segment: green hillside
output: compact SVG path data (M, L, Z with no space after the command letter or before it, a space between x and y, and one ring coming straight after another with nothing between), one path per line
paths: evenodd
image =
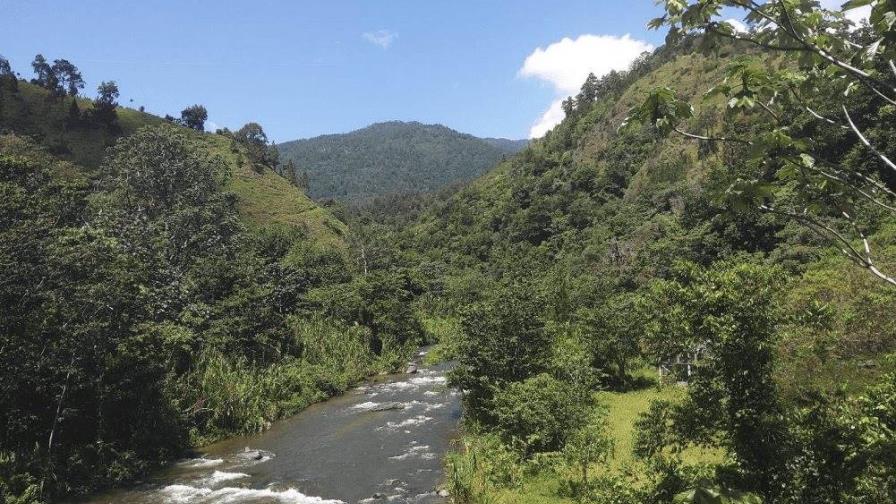
M395 121L375 124L350 133L322 136L310 139L285 142L278 145L282 163L292 162L299 177L307 173L309 193L314 199L331 198L346 201L361 201L387 194L431 192L452 184L471 180L485 172L507 155L519 150L519 143L500 139L484 140L437 125L426 125L415 122L406 123Z
M33 138L47 148L49 152L78 166L89 176L97 170L103 161L106 150L120 138L127 137L142 127L164 124L165 120L153 115L124 107L116 108L116 128L110 128L94 124L84 118L72 120L71 109L74 100L82 117L87 117L93 107L92 101L83 98L53 97L47 90L21 80L15 92L7 91L0 93L0 131L5 130ZM229 138L219 135L190 132L199 147L220 158L228 166L231 175L227 182L227 188L239 197L239 210L245 222L254 227L278 225L301 228L325 247L344 248L345 225L311 200L299 189L275 173L271 168L252 161L246 149Z
M44 503L65 500L144 477L153 469L186 455L190 449L229 435L256 433L313 403L342 392L367 376L397 369L415 352L424 337L411 303L420 287L406 270L385 266L357 267L346 226L259 159L257 152L270 146L245 143L237 133L206 134L129 109L116 108L114 123L97 121L88 102L56 93L0 77L0 251L0 400L0 502Z
M670 502L673 494L713 480L781 498L780 502L824 502L800 493L801 483L784 491L768 487L772 475L749 476L749 471L778 471L774 462L786 460L797 479L821 470L822 480L848 477L838 469L819 469L812 464L834 464L840 453L816 445L824 435L849 436L848 429L827 431L820 424L845 426L870 410L861 405L894 386L896 324L889 309L896 297L891 286L845 258L840 247L795 220L778 214L734 206L731 186L744 176L772 180L773 174L747 162L751 146L663 135L654 125L624 126L627 117L657 88L674 88L675 99L695 107L678 127L705 137L746 135L765 126L758 114L734 116L724 95L703 97L712 83L723 81L730 70L749 58L758 75L790 66L785 58L760 54L752 46L723 43L717 52L700 51L701 39L688 38L674 48L664 47L635 63L629 72L612 73L584 88L562 123L517 155L428 210L405 235L433 270L442 272L444 316L456 320L461 330L444 336L445 351L460 362L452 383L464 389L468 431L463 446L449 461L450 483L460 502ZM839 128L823 128L808 114L794 118L791 134L812 136L812 147L860 173L863 145ZM876 265L886 271L896 266L896 220L867 203L850 200L866 221ZM710 356L694 363L694 378L672 364L664 386L655 371L697 344L710 345ZM740 418L764 415L763 435L780 436L780 444L737 440ZM874 476L886 459L869 455L863 478L883 489L887 484ZM853 480L830 495L863 495L862 480ZM544 461L556 455L585 461L587 469ZM794 186L786 184L777 196L785 203L794 199ZM690 380L688 395L668 385L668 380ZM865 94L851 102L862 111L874 101ZM892 130L884 125L873 136L886 139ZM853 449L870 453L876 449L857 441ZM764 449L757 462L741 458ZM564 434L585 423L577 438ZM606 435L617 451L601 448ZM613 395L592 395L594 389L609 389Z
M525 148L529 144L529 140L512 140L504 138L482 138L482 140L489 144L494 146L509 154L517 153Z

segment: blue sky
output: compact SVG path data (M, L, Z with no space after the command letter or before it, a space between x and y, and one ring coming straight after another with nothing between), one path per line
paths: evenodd
M659 12L652 0L496 1L376 0L315 1L233 0L99 1L0 0L0 51L20 73L30 78L30 61L38 51L50 59L67 58L80 67L88 83L85 94L92 96L100 80L116 79L122 92L121 103L157 113L177 115L187 104L200 103L207 107L213 124L235 128L250 120L260 122L273 140L280 141L356 129L373 122L393 119L440 123L475 135L520 138L541 132L555 120L549 110L591 69L599 73L625 65L642 50L662 43L662 33L646 31L645 23Z

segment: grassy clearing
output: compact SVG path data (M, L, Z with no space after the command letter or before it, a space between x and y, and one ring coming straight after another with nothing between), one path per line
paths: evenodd
M626 392L600 392L596 394L601 404L607 408L608 433L614 441L615 447L613 455L607 465L593 467L594 474L610 472L619 473L626 470L639 463L632 454L635 432L635 423L641 413L647 410L653 400L675 400L684 396L685 390L676 386L663 387L652 387ZM561 468L556 472L519 470L515 485L508 488L494 488L501 485L478 484L483 495L478 496L478 502L493 504L550 504L571 503L575 500L558 496L558 492L562 479L566 476L565 469ZM689 449L682 456L687 464L721 462L723 455L719 450L709 450ZM503 470L496 469L494 460L500 458L493 455L484 457L470 464L481 474L470 475L470 479L479 482L494 478L489 474Z

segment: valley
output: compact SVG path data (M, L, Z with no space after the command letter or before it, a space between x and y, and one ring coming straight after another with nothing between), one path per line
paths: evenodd
M291 62L267 66L292 77L252 84L289 96L273 103L265 92L223 97L235 112L190 104L176 117L125 104L116 81L100 81L94 96L73 61L33 56L33 76L0 55L0 459L0 502L15 504L87 503L496 504L888 504L896 500L896 320L896 8L891 1L778 1L668 0L630 10L659 16L637 21L662 37L658 44L609 35L570 37L532 51L504 93L534 75L553 85L538 92L555 101L531 129L546 132L528 140L472 136L438 124L387 120L358 130L274 144L268 134L286 130L279 110L318 84L295 79ZM452 116L440 100L485 86L486 67L462 83L435 78L446 49L385 29L317 49L336 58L297 65L326 75L343 58L356 58L351 80L337 72L321 114L320 103L301 102L325 124L357 124L355 117L381 117L384 106ZM317 6L319 19L342 26L358 13ZM271 126L250 120L231 130L214 120L271 116ZM258 53L222 50L233 62L264 59ZM212 57L183 79L215 72L219 63ZM624 18L619 1L588 7ZM442 92L407 95L432 78ZM357 96L334 91L368 76ZM509 38L487 37L493 22L476 44L511 43ZM250 41L273 51L272 31ZM639 50L625 59L598 46ZM342 131L292 124L287 131ZM84 67L113 68L100 59L85 58ZM407 63L426 53L421 69Z

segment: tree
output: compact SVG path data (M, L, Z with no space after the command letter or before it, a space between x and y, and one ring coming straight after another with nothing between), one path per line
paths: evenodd
M559 451L566 445L567 439L582 428L587 422L589 411L592 406L588 396L590 392L578 389L547 374L543 373L521 381L509 383L507 386L496 391L493 402L494 426L508 444L520 446L524 456L530 456L536 453ZM587 440L582 439L582 445Z
M566 117L571 117L575 111L575 101L571 96L563 100L562 105L563 110Z
M208 118L208 114L205 107L197 104L188 107L181 111L181 123L187 127L199 131L204 131L204 123Z
M656 89L630 116L630 122L649 124L663 134L675 133L694 140L723 145L745 161L732 169L732 179L725 194L734 208L751 207L790 218L836 244L851 261L896 287L896 276L877 267L874 241L869 236L876 226L875 214L896 212L896 148L886 140L892 138L896 100L896 7L891 0L852 0L845 3L842 11L819 8L817 2L797 0L775 0L761 3L751 0L664 0L664 15L650 22L651 28L669 27L667 41L672 44L696 36L709 49L729 40L790 59L790 63L773 70L745 56L732 64L725 79L708 92L726 97L732 131L738 118L754 118L748 131L729 134L700 134L687 131L694 109L678 98L673 88ZM871 6L870 25L857 30L843 11L864 6ZM739 10L749 30L744 33L720 18L723 7ZM833 142L818 142L819 135L840 139ZM825 150L820 147L835 144L838 148Z
M53 62L52 73L54 74L59 87L70 96L77 96L79 89L83 89L85 84L81 74L77 67L66 59L58 59Z
M0 92L5 90L14 91L18 90L18 80L10 65L9 61L0 54Z
M8 60L0 54L0 77L14 76L11 66Z
M245 125L235 133L236 138L241 142L245 144L262 146L268 144L268 139L262 127L258 123L250 122Z
M644 317L640 312L637 299L633 295L621 294L606 299L599 307L580 310L577 314L577 324L586 335L592 356L593 366L608 373L612 372L616 386L623 387L628 383L629 363L640 355L640 341L644 331L643 324Z
M131 214L133 220L137 214L152 219L169 213L179 206L201 206L215 196L219 185L223 183L225 175L221 168L191 149L183 137L170 126L160 126L155 128L145 128L121 141L109 151L107 161L103 166L101 187L113 195L127 213Z
M293 186L299 187L299 182L297 178L296 168L294 163L291 159L287 161L286 165L282 167L282 174Z
M595 464L606 462L612 453L613 447L613 441L607 434L606 411L602 409L591 413L587 421L568 438L563 449L563 453L567 463L578 470L581 478L581 489L587 491L589 485L589 467Z
M94 108L92 112L94 118L101 124L109 126L113 126L117 118L116 109L118 105L116 100L119 96L119 90L115 81L104 81L97 87L97 96L94 100Z
M279 159L279 153L275 147L268 145L268 139L262 127L258 123L250 122L245 125L234 133L234 138L247 148L250 159L262 165L269 166L276 166Z
M655 312L650 329L658 333L653 337L677 341L700 341L707 347L707 358L696 364L685 402L672 406L657 402L642 421L636 452L652 457L671 445L678 451L690 443L712 446L719 442L735 460L740 488L758 492L771 499L780 492L788 442L783 406L772 375L774 368L774 347L780 315L778 308L779 272L772 268L743 264L721 264L696 273L682 281L663 281L655 292L656 305L664 308Z
M548 370L551 354L551 339L538 315L543 304L531 288L525 285L508 285L489 293L484 300L469 307L463 312L462 323L463 334L458 344L458 364L450 376L451 383L465 391L464 400L467 413L473 419L488 421L493 419L492 400L495 391L512 383L522 381Z
M39 86L52 91L56 91L58 88L58 82L50 64L46 60L42 54L37 54L31 64L34 71L35 77L31 82Z
M581 107L586 107L593 103L597 100L600 82L594 73L589 73L581 89L580 93L577 97L577 104Z

